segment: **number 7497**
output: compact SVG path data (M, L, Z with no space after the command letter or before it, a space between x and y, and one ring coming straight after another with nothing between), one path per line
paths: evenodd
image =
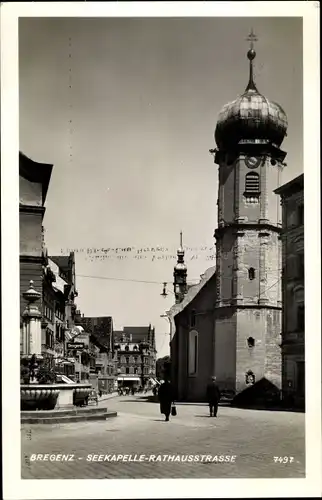
M288 463L292 463L294 461L294 457L290 456L286 456L282 457L280 456L276 456L273 458L275 463L281 463L285 464Z

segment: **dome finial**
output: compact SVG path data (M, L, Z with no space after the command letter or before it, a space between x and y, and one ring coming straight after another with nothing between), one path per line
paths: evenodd
M254 42L258 41L257 37L254 33L252 27L251 31L246 40L250 42L250 48L247 53L247 58L249 59L250 63L250 67L249 80L248 84L246 88L246 92L250 90L252 90L256 92L258 92L258 91L254 82L253 75L253 61L256 56L256 53L253 47L254 47Z

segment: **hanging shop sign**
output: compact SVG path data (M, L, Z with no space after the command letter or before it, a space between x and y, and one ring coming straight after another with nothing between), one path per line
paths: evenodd
M84 349L85 345L84 343L80 342L68 342L67 345L67 350L80 350Z

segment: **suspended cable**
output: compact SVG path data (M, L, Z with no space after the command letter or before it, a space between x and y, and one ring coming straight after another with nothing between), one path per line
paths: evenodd
M114 281L135 282L140 283L153 284L164 285L165 282L160 282L144 280L129 279L121 278L116 278L103 276L85 275L80 274L76 274L77 277L106 280ZM192 284L191 285L200 283L201 278L197 278L188 281L188 284ZM282 269L276 269L278 270L273 270L267 271L267 274L273 274L273 273L282 271ZM221 279L233 279L233 276L221 276L220 280Z

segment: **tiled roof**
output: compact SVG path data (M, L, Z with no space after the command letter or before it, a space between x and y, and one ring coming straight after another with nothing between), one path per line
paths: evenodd
M151 328L148 326L149 327L143 326L131 326L127 327L124 327L123 329L125 333L138 334L147 334Z
M303 190L304 186L304 174L302 174L281 186L274 191L275 194L278 194L282 196L282 197L287 196L296 192Z
M68 270L69 268L69 256L49 256L49 260L50 258L57 266L63 270Z
M199 283L190 287L182 302L180 304L176 304L171 308L168 315L174 317L185 309L196 297L202 289L209 281L215 275L216 267L212 267L207 269L203 275Z

